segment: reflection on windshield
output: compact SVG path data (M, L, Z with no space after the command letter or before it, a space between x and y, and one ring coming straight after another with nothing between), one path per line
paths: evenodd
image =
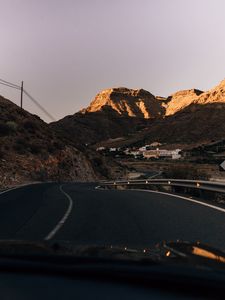
M220 256L213 253L204 249L194 246L192 249L192 254L207 258L215 260L220 262L225 263L225 257Z

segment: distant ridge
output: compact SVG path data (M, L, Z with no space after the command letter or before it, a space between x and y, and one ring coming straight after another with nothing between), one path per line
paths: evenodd
M162 115L164 110L157 99L149 92L143 89L130 89L123 87L118 88L106 89L97 94L94 99L87 108L80 111L83 113L101 111L105 106L109 106L119 114L119 115L133 117L146 118L146 119L158 117Z
M216 139L225 138L225 79L220 84L208 91L204 92L198 89L192 89L179 91L166 98L166 97L155 96L149 92L143 89L130 89L123 87L113 88L104 90L97 94L88 107L73 115L65 117L57 122L52 123L52 126L68 135L69 138L79 143L88 143L93 144L117 138L119 137L121 141L125 141L127 145L136 142L141 144L151 142L158 141L166 143L199 144L207 142Z

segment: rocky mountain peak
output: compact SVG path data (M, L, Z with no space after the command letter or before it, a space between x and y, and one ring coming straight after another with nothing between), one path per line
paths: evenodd
M202 94L199 98L194 101L194 104L202 104L219 103L225 103L225 79L218 84L220 85L218 85L212 89Z
M217 87L225 88L225 77L219 84Z
M225 78L224 80L220 82L217 86L207 91L203 92L199 90L195 89L185 90L179 91L173 94L167 98L167 102L164 106L166 110L166 114L167 116L172 115L190 106L191 111L195 111L199 105L214 104L214 105L218 104L225 103Z
M163 109L160 104L158 100L149 92L143 89L130 89L123 87L114 88L108 89L102 91L98 94L96 96L89 106L81 111L83 113L102 111L105 106L109 106L121 116L136 117L144 118L146 119L158 117L163 114Z
M167 98L166 113L167 116L172 115L188 106L194 102L194 100L198 98L200 94L201 95L204 92L197 89L189 89L187 90L182 90L177 92L173 94Z

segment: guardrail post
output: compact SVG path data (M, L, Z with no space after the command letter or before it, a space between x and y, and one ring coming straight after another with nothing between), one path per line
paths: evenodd
M126 189L138 187L138 189L150 189L154 190L156 189L160 191L167 191L172 193L176 193L189 194L189 196L200 197L206 200L215 201L221 202L225 204L225 184L221 183L199 180L170 179L146 179L144 180L124 180L110 181L105 183L105 186L109 186L109 188L120 189ZM104 181L103 184L104 187Z

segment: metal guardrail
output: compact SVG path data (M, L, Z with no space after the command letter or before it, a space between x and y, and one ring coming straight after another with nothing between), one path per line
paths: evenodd
M156 185L169 186L180 187L193 188L201 190L213 191L214 192L225 193L225 184L220 182L209 181L195 180L173 179L147 179L143 180L129 180L105 181L99 182L99 186L102 187L109 187L137 185L147 185Z

